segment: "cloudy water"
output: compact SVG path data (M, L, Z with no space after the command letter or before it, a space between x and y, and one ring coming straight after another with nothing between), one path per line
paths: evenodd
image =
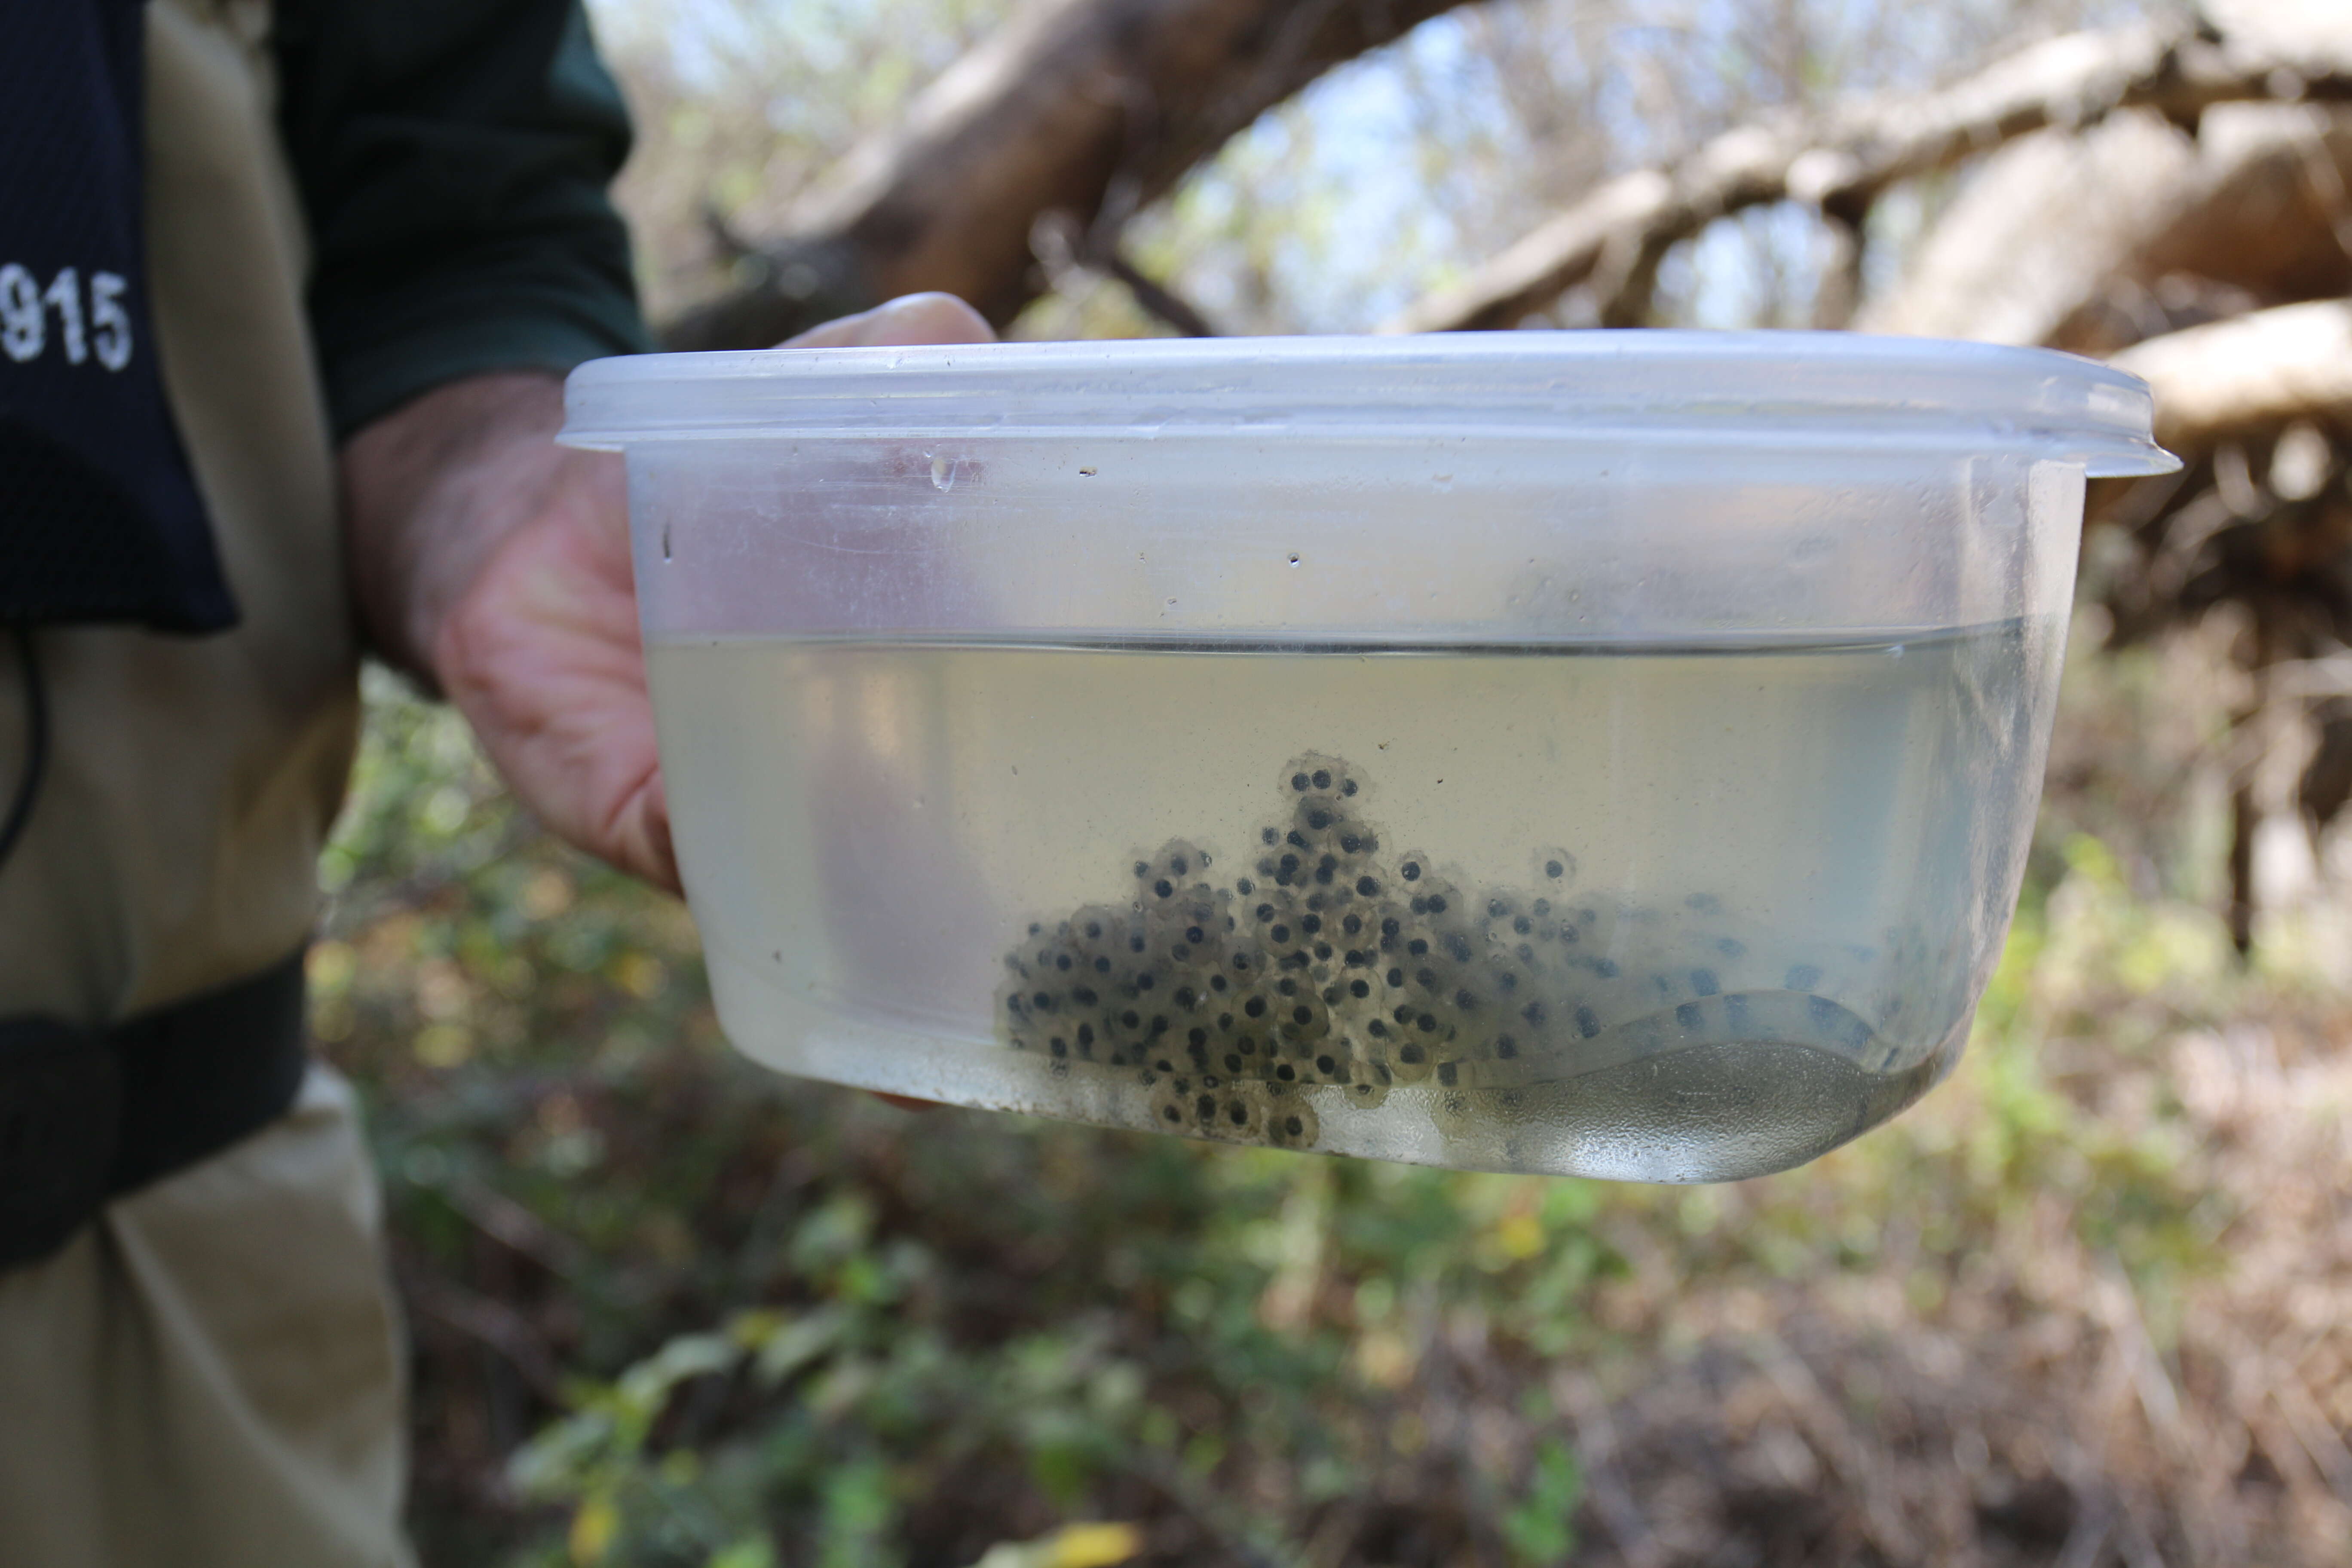
M657 644L649 658L682 862L724 1025L739 1047L779 1068L895 1092L1230 1140L1475 1167L1688 1181L1745 1176L1799 1163L1895 1113L1948 1069L2009 916L2042 773L2035 719L2053 689L2061 625L2019 622L1827 646L1741 643L1412 650L890 644L776 639Z

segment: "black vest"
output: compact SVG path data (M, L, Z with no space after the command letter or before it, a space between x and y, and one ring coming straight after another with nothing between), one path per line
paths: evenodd
M23 831L37 795L47 747L46 702L32 626L66 622L125 622L183 634L221 631L236 618L194 479L166 405L145 293L142 237L143 0L0 0L0 623L16 645L29 731L23 775L0 817L0 869ZM306 1069L301 957L298 952L258 976L100 1031L35 1015L0 1017L0 1271L48 1256L80 1230L108 1200L191 1165L265 1125L290 1105Z
M193 476L165 400L146 294L142 228L143 0L0 0L0 624L124 621L185 634L220 631L237 619Z

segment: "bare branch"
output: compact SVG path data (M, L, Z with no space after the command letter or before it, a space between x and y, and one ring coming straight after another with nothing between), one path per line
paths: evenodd
M1842 218L1831 218L1828 223L1831 248L1822 270L1822 281L1814 301L1811 326L1822 330L1843 330L1852 325L1863 295L1866 238L1860 224Z
M1459 0L1034 0L1002 30L958 62L919 97L894 133L860 147L782 221L782 236L762 246L769 265L758 283L684 316L663 333L670 348L758 347L827 316L912 290L942 289L964 297L1002 324L1039 291L1029 246L1039 215L1066 210L1091 226L1114 195L1113 224L1164 193L1194 163L1332 66L1391 40Z
M1221 335L1202 312L1168 287L1144 274L1122 252L1113 248L1100 261L1102 268L1126 287L1140 307L1183 335L1194 337L1209 337Z
M2217 103L2280 99L2352 101L2352 52L2334 43L2296 48L2238 44L2193 31L2148 29L2073 34L2032 47L1939 92L1857 104L1815 123L1787 119L1727 132L1671 168L1637 171L1611 180L1461 281L1423 298L1385 326L1387 331L1507 328L1579 284L1600 279L1615 258L1655 258L1720 216L1785 198L1809 203L1834 220L1857 224L1878 195L1893 183L1943 168L2037 129L2089 124L2119 109L2145 106L2186 124ZM1602 289L1604 319L1623 297L1623 283L1610 279Z
M2210 110L2192 141L2146 110L2117 113L2086 134L2046 132L2021 139L1988 158L1910 257L1899 283L1870 300L1858 320L1864 330L2042 344L2103 358L2140 340L2253 309L2352 294L2352 256L2337 235L2347 216L2337 188L2352 173L2352 112L2297 104L2244 103Z
M2184 456L2200 453L2238 435L2275 430L2297 420L2333 421L2352 429L2352 301L2323 301L2278 307L2155 337L2115 355L2111 363L2148 381L2156 393L2156 439Z
M1141 309L1187 337L1212 337L1221 335L1202 311L1170 289L1147 275L1119 249L1116 227L1097 223L1093 233L1083 232L1075 216L1062 212L1042 214L1032 227L1031 248L1054 287L1062 288L1067 279L1089 274L1107 276L1120 283Z

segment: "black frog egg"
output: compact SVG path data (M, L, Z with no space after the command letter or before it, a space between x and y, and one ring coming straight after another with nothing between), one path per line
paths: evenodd
M1238 1023L1213 1046L1213 1063L1233 1078L1264 1082L1274 1079L1285 1064L1281 1057L1276 1032L1270 1028Z
M1353 811L1364 794L1360 778L1345 760L1311 751L1294 758L1282 771L1280 777L1285 795L1296 802L1307 802Z
M1295 994L1286 994L1277 989L1279 983L1270 975L1255 986L1235 996L1220 1018L1231 1018L1231 1024L1220 1032L1235 1039L1247 1039L1257 1044L1255 1061L1262 1065L1250 1070L1261 1075L1271 1072L1276 1060L1286 1053L1285 1026L1289 1009L1297 1005Z
M1241 933L1241 917L1234 912L1232 891L1197 887L1181 891L1167 900L1148 900L1139 919L1152 956L1179 971L1191 971L1197 984L1218 966L1230 943Z
M1196 1095L1193 1108L1196 1115L1205 1113L1200 1130L1210 1136L1233 1142L1261 1142L1265 1141L1267 1085L1253 1081L1224 1080L1217 1089ZM1205 1108L1202 1102L1205 1099L1211 1101Z
M1107 905L1082 906L1063 927L1066 934L1055 960L1065 953L1074 959L1074 971L1079 975L1107 976L1116 965L1130 957L1129 940L1134 921L1130 911Z
M1362 1020L1341 1013L1319 996L1292 1002L1287 1016L1292 1022L1279 1033L1281 1061L1294 1068L1296 1081L1341 1085L1352 1080L1362 1061L1357 1029ZM1311 1015L1310 1022L1302 1026L1296 1021L1302 1011Z
M1481 909L1486 937L1494 951L1517 955L1523 963L1536 963L1535 954L1546 954L1560 942L1563 931L1569 929L1554 901L1541 896L1528 898L1507 893L1489 897Z
M1342 810L1327 815L1319 808L1304 808L1298 820L1303 835L1310 837L1319 856L1329 855L1337 886L1345 887L1359 897L1378 897L1383 879L1379 874L1381 842L1378 830L1366 820ZM1363 885L1368 875L1373 879L1370 889Z
M1538 896L1555 898L1573 885L1577 875L1577 862L1575 857L1562 847L1539 847L1531 856L1532 883Z
M1343 1103L1359 1110L1374 1110L1384 1104L1396 1079L1387 1060L1374 1054L1359 1051L1348 1080L1340 1086Z
M1175 995L1187 985L1181 970L1171 968L1165 960L1148 954L1134 957L1129 964L1114 971L1114 986L1100 993L1102 1007L1113 1014L1121 1033L1129 1038L1152 1038L1170 1032L1180 1011Z
M1404 986L1391 988L1387 1011L1365 1026L1365 1042L1368 1051L1388 1066L1394 1083L1412 1084L1426 1080L1438 1063L1451 1056L1459 1026L1451 1006L1411 976Z
M1295 985L1291 991L1277 994L1274 1011L1276 1026L1284 1042L1299 1054L1307 1055L1330 1037L1332 1022L1329 1005L1324 1002L1319 993L1311 984Z
M1161 1131L1188 1131L1192 1130L1196 1116L1196 1106L1202 1075L1191 1072L1181 1072L1163 1076L1151 1087L1146 1100L1148 1116L1150 1125Z
M1483 932L1467 921L1426 910L1418 916L1408 915L1400 948L1388 955L1390 970L1402 970L1409 985L1422 995L1449 996L1475 974L1480 962L1492 948ZM1440 893L1445 910L1455 907L1452 897Z
M1302 889L1311 889L1326 899L1351 897L1355 877L1352 867L1332 849L1318 842L1310 839L1303 855L1298 884Z
M1428 1047L1431 1065L1441 1076L1449 1064L1483 1056L1488 1043L1508 1017L1494 997L1465 984L1450 993L1424 1000L1402 1034L1403 1040Z
M1384 1054L1380 1059L1386 1068L1391 1080L1396 1085L1410 1086L1424 1082L1433 1074L1443 1047L1433 1042L1429 1037L1408 1029L1397 1029L1388 1044Z
M1012 1048L1022 1051L1036 1050L1042 1047L1044 1037L1034 1026L1027 1015L1024 999L1015 993L1000 997L1000 1026Z
M1207 892L1211 858L1188 840L1173 838L1150 858L1137 859L1133 867L1137 903L1147 911L1197 887Z
M1464 1088L1447 1088L1441 1085L1426 1104L1432 1122L1449 1141L1487 1141L1495 1135L1498 1120L1507 1121L1523 1097L1515 1091L1479 1090Z
M1403 905L1400 917L1408 951L1417 939L1425 950L1444 952L1462 963L1475 947L1480 915L1488 900L1460 886L1454 879L1437 870L1426 857L1416 853L1405 856L1400 863L1397 899Z
M1568 929L1558 917L1529 914L1521 916L1532 928L1525 933L1513 929L1496 939L1485 963L1487 985L1504 1000L1517 999L1516 1004L1571 990L1589 977L1582 963L1590 955L1562 931Z
M1359 884L1373 867L1381 844L1378 831L1349 809L1350 803L1309 796L1297 803L1281 837L1282 847L1299 856L1305 884L1322 889L1345 889L1357 896L1371 896L1362 892Z
M1147 1100L1150 1122L1155 1128L1228 1142L1264 1142L1266 1089L1262 1083L1234 1079L1214 1071L1174 1075L1153 1086Z
M1216 949L1202 983L1222 1008L1231 1009L1248 995L1255 994L1259 985L1269 983L1276 971L1275 952L1258 941L1231 940Z
M1535 1013L1540 1023L1530 1023L1524 1009L1493 1008L1460 1030L1450 1051L1439 1063L1433 1076L1438 1088L1448 1089L1527 1082L1540 1077L1562 1058L1549 1026L1554 1011L1548 1002Z
M1204 1070L1218 1070L1232 1078L1255 1079L1265 1078L1270 1070L1274 1050L1272 1031L1241 1026L1229 1015L1222 1015L1216 1026L1205 1032L1205 1047L1197 1053L1195 1064ZM1192 1033L1188 1031L1188 1050L1192 1042Z
M1197 970L1179 969L1168 984L1163 1002L1166 1008L1171 1011L1179 1026L1197 1026L1223 1009L1223 997L1207 987L1202 975Z
M1338 963L1323 992L1334 1013L1351 1028L1360 1021L1378 1016L1390 1005L1388 974L1392 966L1386 963L1375 945L1366 942L1362 946L1349 946L1338 954Z
M1230 1051L1230 1041L1221 1038L1217 1030L1209 1023L1192 1022L1159 1041L1151 1063L1155 1070L1172 1072L1181 1070L1211 1071L1220 1057ZM1228 1070L1237 1070L1237 1063Z
M1320 1141L1319 1119L1307 1093L1292 1086L1278 1083L1262 1086L1262 1141L1271 1147L1293 1150L1311 1149Z

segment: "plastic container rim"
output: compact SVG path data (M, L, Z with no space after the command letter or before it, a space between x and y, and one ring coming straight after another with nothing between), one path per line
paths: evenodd
M679 441L980 439L1347 441L1442 440L1793 449L1823 454L2014 455L2082 463L2088 477L2158 474L2180 466L2152 440L2153 395L2141 379L2095 361L2045 349L1828 331L1532 331L1417 336L1130 340L650 354L589 361L567 381L566 445L607 449Z

